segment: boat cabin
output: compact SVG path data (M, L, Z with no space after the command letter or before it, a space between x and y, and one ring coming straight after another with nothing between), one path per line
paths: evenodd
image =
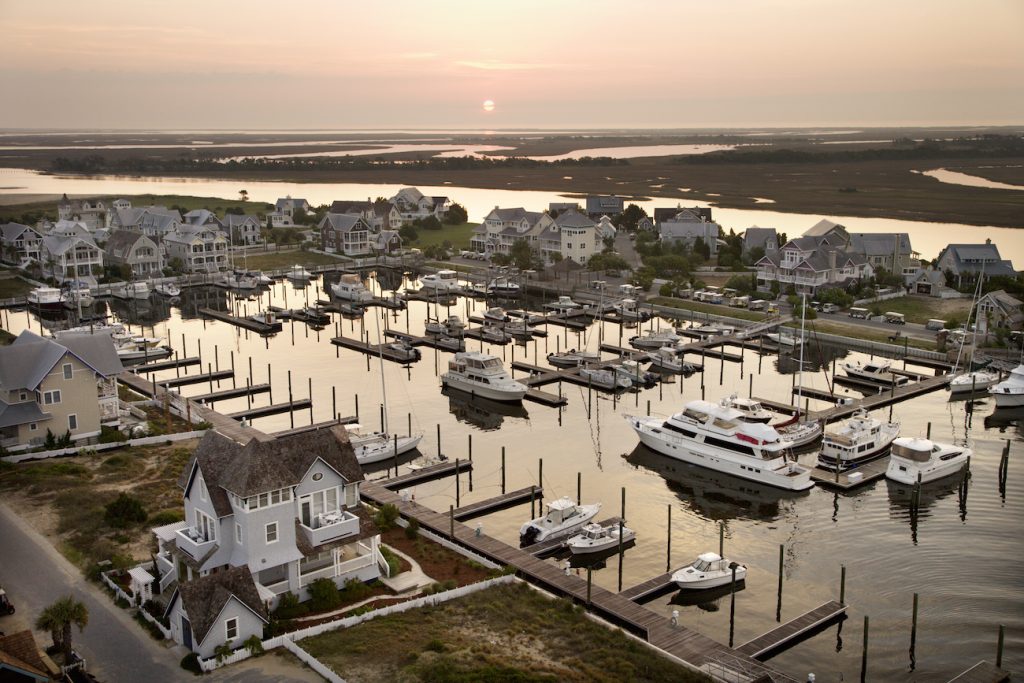
M693 564L694 569L701 572L729 571L729 561L721 557L715 553L702 553Z
M544 520L545 525L560 525L581 513L578 507L568 498L562 498L548 503L548 513Z

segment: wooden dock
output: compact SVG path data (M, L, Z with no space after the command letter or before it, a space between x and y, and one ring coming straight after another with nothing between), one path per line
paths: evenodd
M543 498L543 488L535 486L523 488L457 508L454 512L455 519L459 521L465 521L520 504L532 498Z
M801 412L797 406L774 401L773 400L757 397L751 397L758 402L764 407L773 411L774 412L786 415L795 416Z
M388 489L398 489L431 481L471 470L473 466L470 460L462 460L454 461L448 461L414 470L406 474L384 480L379 484Z
M353 424L357 423L358 419L354 416L340 417L336 419L297 427L272 433L271 436L278 438L307 433L340 425Z
M308 398L302 398L288 402L248 408L248 409L227 414L227 417L238 420L247 420L274 415L308 409L312 410L312 401Z
M409 358L403 353L394 350L386 344L380 345L367 343L357 339L346 337L335 337L331 339L331 343L341 347L376 356L381 356L386 360L403 364L408 364L420 358Z
M147 373L197 365L201 364L201 360L198 356L180 359L164 361L159 361L141 365L135 367L134 371L138 373Z
M736 648L736 652L758 659L763 658L771 653L801 640L816 629L839 619L845 618L847 606L835 601L829 601L806 613L795 618Z
M268 323L262 322L246 317L239 317L226 313L207 308L200 308L198 311L200 315L231 324L238 327L261 334L270 334L281 331L282 327L281 322Z
M233 378L233 371L229 369L217 370L205 373L200 373L156 381L158 384L168 388L173 388L206 382L210 382Z
M517 378L518 381L530 387L534 387L561 381L606 392L613 393L614 390L591 384L587 379L581 376L579 368L555 369L542 367L519 361L512 361L512 369L531 373L529 377Z
M271 385L267 382L258 384L217 391L197 396L191 397L192 400L205 404L213 403L219 401L226 400L264 393L269 393L271 390Z
M861 409L870 410L883 407L938 390L947 386L951 379L951 375L940 375L918 382L913 382L903 386L874 395L869 396L849 404L834 407L821 411L808 413L808 420L831 422L847 418Z
M385 337L401 340L413 346L426 346L438 349L442 351L455 352L455 350L444 346L438 343L440 337L424 336L420 336L394 330L385 330L383 333ZM460 339L461 343L461 350L465 350L465 342Z
M837 475L834 471L818 467L813 468L810 475L812 480L824 487L846 491L859 487L884 477L890 459L886 456L864 464L856 468L842 472ZM855 477L851 481L850 474L859 473L860 477Z
M568 540L572 534L567 534L529 545L521 549L538 558L545 558L557 554L565 549ZM613 526L617 526L621 519L619 516L595 522L603 527ZM624 544L628 546L631 544L632 540Z
M950 683L1003 683L1011 680L1011 676L1010 672L1004 670L984 660L950 680Z
M634 602L643 603L654 599L676 588L671 578L675 571L671 571L626 589L619 593L619 595Z

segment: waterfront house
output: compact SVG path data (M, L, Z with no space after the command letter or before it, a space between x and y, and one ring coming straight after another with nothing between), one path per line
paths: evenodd
M19 263L28 259L40 262L42 249L42 232L32 227L18 223L10 222L0 228L0 239L2 239L2 258L9 263Z
M154 240L139 232L127 230L119 230L112 233L107 240L105 254L108 265L128 266L131 270L131 277L135 279L143 279L162 276L163 258L160 250Z
M112 231L120 229L133 230L144 233L159 243L166 235L177 230L186 224L179 211L160 206L150 206L142 208L127 208L113 211L109 226Z
M119 420L116 377L123 369L110 335L66 334L58 342L25 330L8 346L0 348L0 445L9 450L17 450L42 445L49 430L56 438L68 433L74 442L93 440L99 436L101 424L117 425Z
M1002 328L1006 330L1021 330L1024 325L1024 309L1020 300L1012 296L1003 290L995 290L986 294L978 300L975 317L976 317L978 333L991 334L998 328Z
M909 233L849 233L850 241L848 251L862 255L874 270L884 269L890 273L899 275L912 276L916 274L919 269L919 254L912 250Z
M683 208L680 203L674 208L655 208L653 216L654 228L656 231L660 231L660 224L664 221L673 219ZM713 220L712 215L712 209L709 207L689 207L687 210L691 213L706 221L710 222Z
M218 230L204 226L182 226L164 237L163 241L168 265L175 259L179 260L182 268L187 272L218 272L228 267L227 251L228 245L226 236Z
M510 253L511 247L517 240L526 240L534 250L539 251L538 238L545 228L552 224L553 220L546 213L529 211L521 207L503 209L496 206L473 231L470 243L471 250L490 255L495 253L506 254Z
M293 220L295 211L300 210L307 213L312 209L307 200L300 198L294 198L287 196L276 200L274 211L268 214L270 221L271 227L275 228L282 227L294 227L295 224Z
M717 254L719 236L721 229L717 223L706 219L701 213L690 209L682 209L671 217L659 222L659 235L662 242L668 244L682 242L692 248L699 237L709 248L711 257Z
M90 232L106 225L107 217L107 207L102 200L76 199L70 200L65 192L58 204L58 220L68 220L82 223Z
M59 220L42 239L41 260L44 274L51 276L60 282L77 279L90 285L97 285L96 274L103 272L103 253L88 230L81 223L65 220Z
M569 210L560 214L544 227L537 239L538 250L545 261L551 261L554 253L559 253L563 259L569 259L580 265L585 265L590 257L601 251L602 245L597 235L596 224L590 218L575 210Z
M400 250L403 244L402 239L398 232L394 230L382 230L376 234L371 236L371 240L373 243L373 250L377 253L388 254Z
M263 240L261 236L261 223L255 216L228 213L220 221L220 227L228 239L230 245L237 246L250 246L261 244Z
M451 204L449 197L439 196L425 196L417 188L407 187L400 190L388 200L396 206L403 219L409 221L433 216L441 220L446 216Z
M749 257L754 250L760 249L760 254L762 255L778 251L778 234L775 228L767 228L755 226L751 226L745 230L743 237L742 252L742 257Z
M624 199L615 195L609 196L588 196L586 199L586 212L590 217L595 218L602 215L611 216L621 214L624 209Z
M168 594L178 584L188 622L170 620L175 640L185 645L190 628L194 636L196 611L190 608L187 584L237 568L232 580L247 584L249 573L260 602L274 608L284 593L290 592L302 600L309 599L309 585L317 579L328 579L340 587L350 580L367 582L377 580L388 565L380 552L379 533L360 502L359 488L363 475L343 427L335 427L281 437L261 435L241 444L212 429L204 436L178 482L183 491L185 520L153 529L159 546L156 562L162 594ZM219 633L213 646L232 640L231 629ZM164 614L174 611L177 602L173 596ZM204 582L197 594L209 590Z
M775 282L781 291L792 287L795 292L813 294L823 289L834 288L844 288L856 281L874 275L874 270L863 255L849 252L850 238L844 227L823 219L813 226L803 236L789 240L775 253L767 253L757 263L757 278L759 290L769 290Z
M321 220L318 226L320 231L321 249L330 253L343 253L349 256L367 254L371 252L370 228L366 221L358 215L328 213Z
M983 272L985 277L1000 276L1016 277L1017 273L1010 260L1005 260L1001 258L998 248L990 239L986 239L985 244L950 244L942 250L937 261L938 270L951 273L956 278L957 286L961 286L965 281L970 282L974 280Z

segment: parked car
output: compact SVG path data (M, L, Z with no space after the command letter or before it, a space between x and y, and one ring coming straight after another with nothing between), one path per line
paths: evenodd
M831 303L826 303L821 306L820 312L825 313L835 313L840 311L840 307L838 305Z

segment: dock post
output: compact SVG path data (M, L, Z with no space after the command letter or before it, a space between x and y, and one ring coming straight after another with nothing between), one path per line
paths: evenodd
M749 391L748 396L752 397L753 395L753 375L752 373L749 377Z
M213 371L212 364L208 362L207 364L208 368L209 382L209 393L213 393L214 389L213 378Z
M270 388L269 391L269 400L272 405L273 403L273 386L272 382L271 369L271 365L268 361L267 366L267 381ZM250 377L252 374L250 371Z
M587 414L589 420L592 416L592 378L588 375L588 395Z
M1004 638L1005 626L1001 624L999 628L997 645L996 664L996 668L1001 668L1004 642Z
M442 454L441 447L441 428L439 422L436 426L437 441L437 445L438 457L440 458Z
M237 383L235 375L235 370L234 353L233 348L230 352L230 365L232 376L232 388L237 388Z
M359 401L358 394L355 394L354 396L355 410L355 414L356 420L358 423L359 419Z
M407 428L408 436L411 437L411 412L407 412Z
M310 376L308 379L308 397L310 401L310 407L309 405L310 415L310 425L314 424L314 417L312 397L312 380Z
M450 504L449 508L449 533L450 539L454 540L454 506Z
M779 560L778 583L778 592L777 613L776 617L778 622L781 622L782 595L783 585L784 555L785 549L784 544L780 544L779 549Z
M864 617L863 647L861 665L861 673L860 677L861 683L865 683L867 679L868 650L869 636L869 618L866 614Z
M577 476L577 505L581 505L581 489L582 473L578 471Z
M730 596L730 620L729 643L731 649L734 645L735 608L736 577L737 563L733 562L730 565L731 573Z
M249 372L249 380L251 385L255 384L254 379L253 369L252 362L252 357L250 356L248 360Z
M719 383L721 387L723 385L724 377L724 365L725 361L724 350L724 343L720 348L720 372Z
M505 464L506 460L505 456L506 454L505 450L505 446L502 446L501 451L501 494L504 495L506 491L506 469Z
M839 598L839 602L841 605L845 605L845 593L846 573L846 569L845 565L841 565L840 589Z
M337 420L338 416L336 398L336 386L332 385L331 389L332 397L332 419Z
M719 556L724 558L724 522L720 520L719 525Z
M395 476L398 476L398 467L399 465L398 460L399 456L398 437L397 432L394 436L393 445L394 443L394 464Z
M531 519L534 519L536 517L535 500L535 489L536 489L535 485L531 485L531 495L530 499L531 505Z
M671 504L667 504L667 528L666 551L666 572L671 571L671 535L672 517L671 512L672 508Z
M916 637L917 633L918 612L919 602L919 594L915 592L913 595L912 616L912 624L910 642L910 653L912 666L915 660Z
M587 569L587 605L589 606L591 603L591 598L592 576L592 568L588 566Z
M469 492L473 492L473 469L472 464L473 460L472 445L472 434L468 434L468 448L469 472L468 476L469 482Z
M931 430L932 424L929 420L929 422L927 422L926 433L926 438L930 440L931 436Z
M381 426L381 431L382 433L386 431L385 424L384 404L382 402L379 406L379 411Z
M649 418L650 414L650 401L648 398L647 403L647 413L646 413Z
M538 458L538 480L537 484L538 490L538 509L543 511L543 458Z
M460 479L461 481L460 472L460 459L456 457L455 464L455 480L456 488L455 492L456 496L456 507L461 507L460 496Z
M620 518L618 526L619 527L618 550L618 592L622 592L623 578L623 566L624 552L623 537L624 521Z

